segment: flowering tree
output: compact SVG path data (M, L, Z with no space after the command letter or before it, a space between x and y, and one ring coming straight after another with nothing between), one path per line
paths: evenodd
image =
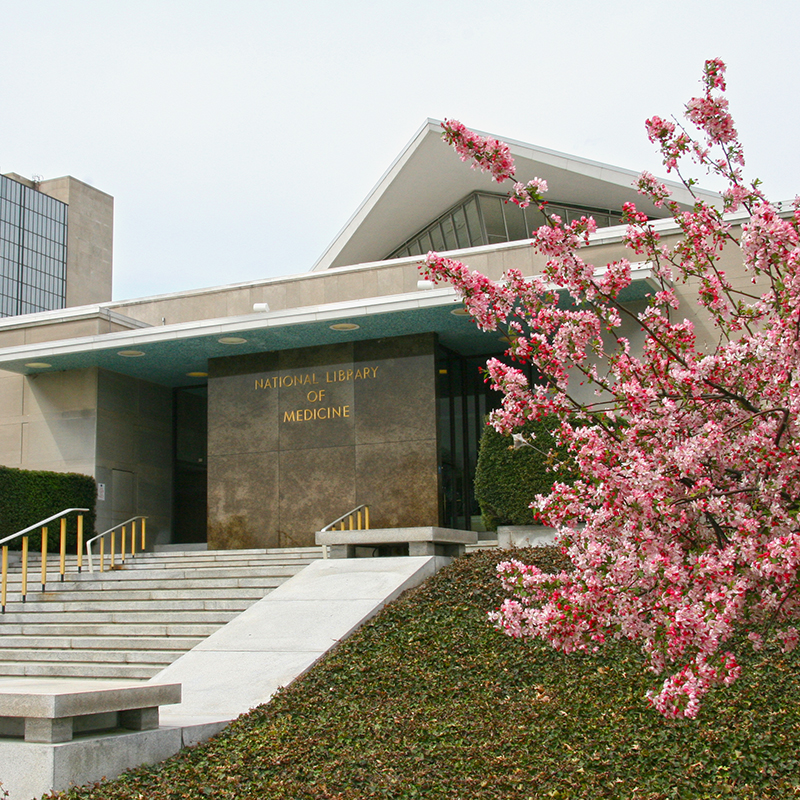
M598 270L579 255L596 226L591 217L565 224L555 215L533 234L533 246L548 259L543 275L529 279L512 270L496 283L455 261L430 252L424 270L426 277L453 283L481 329L505 325L511 338L510 357L536 366L542 381L531 387L522 371L491 359L487 379L505 396L490 422L501 432L511 432L527 419L555 413L560 418L559 437L576 458L582 477L571 486L555 483L551 495L532 498L534 507L557 531L575 569L552 576L513 560L499 565L498 572L511 596L492 617L497 627L516 637L542 637L566 652L593 649L610 637L640 642L651 669L666 679L647 696L666 717L695 717L704 694L715 684L730 684L741 673L730 640L741 633L757 648L774 639L787 651L798 642L800 559L800 371L800 199L787 214L765 201L757 181L748 185L742 177L743 153L725 98L724 64L718 58L705 63L703 95L688 102L685 115L700 133L694 138L679 124L655 116L646 123L648 138L659 146L665 165L691 192L695 183L680 170L687 160L726 180L720 209L698 200L691 211L682 211L667 187L645 172L638 178L638 191L671 214L683 236L670 247L632 202L624 206L625 244L640 259L645 258L660 286L637 319L646 339L637 352L621 334L622 320L633 315L617 298L631 280L630 262L621 259ZM514 166L507 146L469 132L458 121L444 123L444 137L471 165L490 171L497 182L513 180ZM699 287L699 299L715 329L719 343L698 341L691 323L681 316L674 283L690 280ZM724 247L739 247L753 291L737 291L719 265ZM509 200L519 205L544 204L545 181L515 182ZM596 389L591 403L575 388L578 381ZM745 224L734 227L724 213L739 211ZM565 308L553 286L569 293L573 304Z

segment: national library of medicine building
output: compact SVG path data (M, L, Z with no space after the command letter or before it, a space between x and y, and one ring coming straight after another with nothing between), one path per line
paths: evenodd
M111 301L113 199L71 177L34 183L13 173L0 178L0 465L90 474L98 481L98 531L141 513L158 544L207 541L210 548L280 547L313 544L315 531L361 503L370 504L372 527L439 526L470 530L480 519L472 488L479 439L486 414L498 401L479 373L488 356L501 356L505 345L498 335L479 332L450 288L418 288L418 267L428 250L447 252L494 279L513 266L529 276L541 272L543 262L529 244L530 231L542 224L540 211L506 204L488 175L466 168L441 140L438 124L430 120L421 128L315 265L303 274L145 298ZM634 193L635 173L518 142L509 142L521 181L537 176L549 181L549 208L567 220L590 212L599 224L584 257L599 267L626 254L620 217L623 203L630 199L655 219L665 215ZM636 311L654 286L647 263L637 265L625 301ZM667 241L679 233L667 219L661 233ZM675 199L691 206L687 191L675 186Z

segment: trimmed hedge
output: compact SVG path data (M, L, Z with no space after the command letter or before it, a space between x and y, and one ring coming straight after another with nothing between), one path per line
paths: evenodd
M0 539L61 511L68 508L81 507L90 509L84 515L84 540L91 535L95 528L97 487L94 478L82 474L24 470L0 466ZM71 514L67 519L67 549L74 552L77 542L77 514ZM51 550L58 548L60 523L56 521L48 526L48 545ZM38 549L41 545L40 530L30 533L29 544L30 549ZM21 549L22 536L8 544L11 549Z
M528 507L537 494L548 494L556 481L569 483L576 478L576 469L568 453L556 444L551 433L559 422L553 417L530 421L520 430L528 439L535 434L535 449L531 447L513 448L512 436L500 434L487 424L481 438L474 485L476 498L480 506L484 524L488 530L496 530L498 525L528 525L537 523L536 514Z

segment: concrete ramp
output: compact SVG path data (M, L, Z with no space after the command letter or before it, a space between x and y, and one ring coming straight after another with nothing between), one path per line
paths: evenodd
M212 735L229 721L252 708L269 700L278 688L286 685L309 669L318 659L404 591L419 584L452 559L428 555L424 557L333 559L314 562L152 678L153 683L182 683L182 703L162 708L160 724L196 731L188 739L200 740Z

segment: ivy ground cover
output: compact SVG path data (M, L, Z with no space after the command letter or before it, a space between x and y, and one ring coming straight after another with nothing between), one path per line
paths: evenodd
M642 800L800 797L800 705L800 657L775 650L740 649L749 667L733 686L713 690L695 720L665 720L643 698L653 678L643 671L639 649L624 642L604 646L598 654L562 654L543 641L520 642L495 631L485 617L504 597L494 568L509 551L483 551L458 560L419 588L405 594L272 701L242 717L209 743L184 751L161 765L138 769L118 779L56 797L89 800L182 800L186 798L304 800L391 798L523 800L529 798L620 798ZM511 555L552 572L565 566L557 549L514 551Z

